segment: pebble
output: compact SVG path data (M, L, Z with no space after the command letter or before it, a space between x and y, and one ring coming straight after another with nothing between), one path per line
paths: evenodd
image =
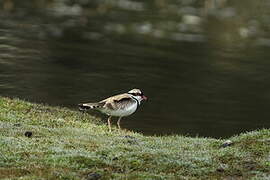
M27 131L23 134L27 137L29 138L34 134L30 131Z
M224 148L232 145L234 143L230 140L226 140L220 147Z

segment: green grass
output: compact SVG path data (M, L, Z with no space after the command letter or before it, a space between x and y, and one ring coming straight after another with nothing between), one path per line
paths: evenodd
M181 135L157 137L153 136L148 136L128 131L119 131L115 129L109 133L106 123L88 114L70 110L66 108L52 107L38 104L34 104L20 100L0 97L0 179L18 179L22 180L51 179L61 179L65 180L76 179L112 179L145 179L149 180L172 179L270 179L270 130L266 129L245 133L229 138L234 144L226 148L219 147L226 139L196 138L186 137ZM24 136L27 131L34 133L30 137Z

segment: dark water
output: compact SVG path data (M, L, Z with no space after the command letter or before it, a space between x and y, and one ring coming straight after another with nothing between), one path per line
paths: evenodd
M201 1L171 1L169 5L164 1L153 1L146 3L142 1L67 1L61 4L62 1L30 1L26 3L11 0L2 2L0 29L0 96L18 97L34 102L40 102L56 106L62 106L76 109L78 102L94 101L135 88L141 88L149 98L136 113L122 120L122 126L127 129L148 134L182 134L217 137L226 137L239 133L260 128L270 128L270 40L269 3L262 1L255 3L251 1L233 3L229 1L219 6L209 7ZM102 118L106 116L99 114Z

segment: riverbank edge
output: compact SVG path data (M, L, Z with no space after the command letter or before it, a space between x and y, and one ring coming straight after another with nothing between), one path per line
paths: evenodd
M115 127L112 132L108 132L108 127L104 121L87 113L80 112L60 107L53 107L41 104L37 104L18 99L0 97L0 179L85 179L89 180L98 179L233 179L270 179L270 129L264 129L248 132L225 139L219 139L199 137L190 137L178 135L164 136L145 136L141 134L125 130L118 131ZM224 143L229 140L228 144Z

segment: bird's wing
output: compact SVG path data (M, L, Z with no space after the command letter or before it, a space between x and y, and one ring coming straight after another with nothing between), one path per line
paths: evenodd
M104 106L105 107L109 108L110 109L115 109L113 110L117 109L122 108L124 104L128 103L132 103L134 101L129 94L125 93L126 94L121 94L110 97L99 102L101 103L105 103Z
M123 94L121 94L110 97L105 99L99 102L107 102L120 101L124 100L131 99L131 96L129 94L125 93Z

